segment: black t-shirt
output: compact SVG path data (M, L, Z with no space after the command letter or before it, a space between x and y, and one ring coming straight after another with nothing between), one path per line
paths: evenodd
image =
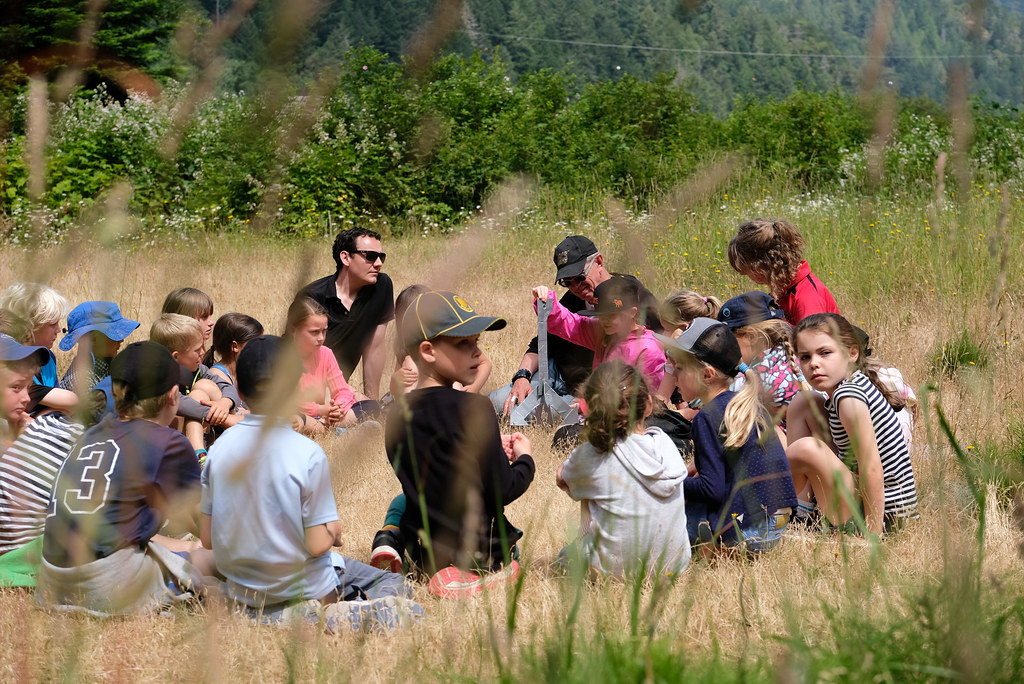
M43 556L49 563L61 567L70 567L106 557L123 548L145 546L161 527L169 511L160 507L197 507L200 495L200 469L193 449L182 433L146 420L121 421L111 414L82 436L78 447L73 449L59 472L50 503L44 531Z
M302 292L322 305L327 310L328 324L325 345L332 350L347 380L359 362L364 349L371 340L378 325L394 320L394 302L393 283L385 273L379 273L376 283L367 285L359 290L349 311L337 296L336 281L337 274L324 277L306 286Z
M400 400L394 404L388 417L385 441L387 455L401 483L407 502L400 529L411 555L430 572L454 564L464 567L491 565L488 560L500 561L521 535L504 517L504 505L514 501L526 491L534 476L535 466L532 456L524 455L510 464L501 445L499 430L493 407L486 397L445 387L413 390L405 396L409 412L404 416ZM416 543L420 530L429 530L436 567L429 567L430 555ZM467 509L480 511L476 523L467 523ZM473 558L460 557L462 549L474 550ZM426 510L426 522L421 514L421 497Z
M594 351L575 344L549 332L548 337L548 353L558 369L567 387L572 392L578 394L582 391L582 387L593 369ZM663 332L657 312L658 300L642 284L640 294L647 328L655 332ZM587 308L586 302L568 290L559 301L568 310L574 313L579 313ZM525 353L538 353L538 339L535 335ZM633 276L621 274L612 274L619 275L636 280Z

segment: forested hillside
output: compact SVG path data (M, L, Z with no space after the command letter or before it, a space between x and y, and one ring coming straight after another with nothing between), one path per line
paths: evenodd
M467 0L461 30L447 42L446 49L463 53L496 50L517 76L544 68L569 70L581 84L630 74L646 80L659 73L675 73L711 111L722 114L741 96L783 98L799 86L812 89L856 88L878 3L859 0L586 0ZM903 96L925 95L942 102L946 98L948 66L960 56L967 58L974 74L972 91L992 100L1015 104L1024 102L1024 13L1020 0L988 3L976 37L968 32L971 2L964 0L902 0L896 3L882 75ZM294 64L300 75L310 76L338 59L347 48L364 42L396 57L406 49L409 39L430 15L434 0L393 0L387 1L327 0ZM229 88L246 87L256 78L274 13L272 3L258 3L229 48L231 63L224 85ZM201 0L207 13L215 14L218 0ZM230 0L219 0L223 12Z

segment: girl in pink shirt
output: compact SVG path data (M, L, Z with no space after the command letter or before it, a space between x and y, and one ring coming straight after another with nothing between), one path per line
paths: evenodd
M594 367L605 361L620 360L639 369L649 386L660 387L664 374L665 356L652 332L639 323L640 311L639 283L635 279L615 275L600 284L595 289L596 307L584 315L572 313L562 306L546 286L533 288L534 299L550 298L555 303L548 319L548 331L577 345L594 350Z
M358 421L351 407L362 398L347 383L334 355L324 344L327 326L327 313L320 304L308 297L299 296L288 309L285 338L291 338L302 360L304 370L299 383L299 431L308 434L320 433L329 428L350 426Z

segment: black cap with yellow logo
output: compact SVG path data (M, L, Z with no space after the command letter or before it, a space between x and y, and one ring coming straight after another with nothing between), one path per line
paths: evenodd
M478 334L487 330L499 330L507 325L506 319L480 315L461 297L449 291L428 291L420 294L407 310L401 323L406 350L422 341L441 336L454 337L466 337Z

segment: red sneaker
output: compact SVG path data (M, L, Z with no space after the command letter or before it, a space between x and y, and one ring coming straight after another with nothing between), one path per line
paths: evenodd
M521 570L519 564L513 560L499 571L482 575L467 571L451 566L444 568L436 573L430 580L428 584L428 592L436 597L444 599L455 599L474 595L514 581L519 577Z

